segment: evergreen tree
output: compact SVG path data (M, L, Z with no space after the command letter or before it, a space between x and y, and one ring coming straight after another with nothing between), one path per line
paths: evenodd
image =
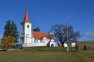
M37 28L33 29L33 31L40 32L40 28L39 27L35 27Z
M7 21L5 27L4 26L5 31L4 32L4 36L11 36L11 21L9 21L11 20Z
M5 31L4 32L4 36L10 36L15 37L15 38L17 42L18 37L18 33L16 24L12 21L11 23L10 19L8 22L7 20L5 27L4 26Z
M12 29L11 34L11 36L15 37L15 38L17 42L18 37L18 33L16 24L12 21L11 26L11 31Z

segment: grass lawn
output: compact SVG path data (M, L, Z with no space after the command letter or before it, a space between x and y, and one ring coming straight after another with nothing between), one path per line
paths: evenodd
M28 48L24 50L16 51L0 51L0 62L94 62L94 50L92 50L88 49L87 51L83 51L81 47L80 46L80 50L77 52L73 52L69 51L71 52L66 52L65 48L59 47L52 48L46 47L35 47L31 48Z

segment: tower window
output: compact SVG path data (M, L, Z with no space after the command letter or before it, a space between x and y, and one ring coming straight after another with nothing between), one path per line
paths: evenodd
M27 25L27 28L29 28L29 25Z

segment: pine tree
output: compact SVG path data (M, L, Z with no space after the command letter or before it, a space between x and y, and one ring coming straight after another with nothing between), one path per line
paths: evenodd
M11 26L11 31L12 29L11 36L15 37L15 38L17 42L18 37L18 33L16 24L12 21Z
M12 21L11 23L11 20L9 20L8 22L7 20L5 27L4 26L5 31L4 32L4 36L10 36L15 37L15 38L17 42L18 37L18 33L16 24Z
M40 32L40 28L39 27L35 27L37 28L33 29L33 31Z
M7 21L5 27L4 26L5 31L4 32L4 36L10 36L11 34L11 21L9 21L11 20Z

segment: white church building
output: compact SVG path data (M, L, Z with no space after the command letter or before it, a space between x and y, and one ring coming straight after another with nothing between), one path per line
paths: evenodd
M52 39L52 37L49 33L37 32L32 30L32 23L29 19L28 16L28 12L27 10L24 18L24 19L21 24L21 34L20 38L22 45L22 47L32 47L41 46L45 46L49 45L51 48L51 46L55 47L56 46L56 42Z

